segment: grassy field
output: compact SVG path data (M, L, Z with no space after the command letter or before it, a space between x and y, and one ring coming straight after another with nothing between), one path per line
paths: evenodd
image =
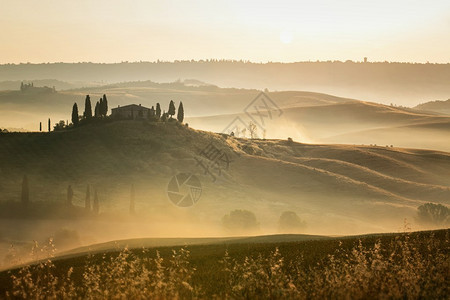
M281 299L322 299L326 298L379 299L444 299L450 296L449 229L436 231L362 236L303 241L282 241L283 237L273 236L246 242L218 241L212 244L148 248L118 248L111 251L62 259L44 260L35 265L0 273L0 294L41 298L52 297L98 299L152 298L157 299L229 298L238 299L260 298Z

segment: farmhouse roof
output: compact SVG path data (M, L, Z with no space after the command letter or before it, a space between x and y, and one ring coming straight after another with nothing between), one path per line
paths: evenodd
M139 104L140 105L132 104L128 104L130 105L121 106L119 105L118 107L114 108L111 109L114 110L118 110L116 109L120 110L125 109L123 110L136 109L136 110L143 109L151 109L146 107L145 107Z

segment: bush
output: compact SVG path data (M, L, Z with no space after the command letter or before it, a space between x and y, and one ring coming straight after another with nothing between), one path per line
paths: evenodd
M230 214L224 216L222 219L223 226L228 230L232 232L248 232L257 230L259 226L257 222L256 217L254 213L247 210L235 210L230 212Z
M278 231L287 233L288 232L295 233L303 231L306 227L306 222L302 221L296 213L292 211L286 211L281 214L281 215L278 222Z

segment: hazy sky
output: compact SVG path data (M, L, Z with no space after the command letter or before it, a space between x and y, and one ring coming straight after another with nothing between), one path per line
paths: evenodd
M396 0L284 1L207 0L195 1L168 0L164 1L122 0L93 1L85 0L0 0L0 63L37 62L75 62L82 61L105 62L219 58L259 61L351 60L361 60L365 56L374 61L450 62L450 1Z

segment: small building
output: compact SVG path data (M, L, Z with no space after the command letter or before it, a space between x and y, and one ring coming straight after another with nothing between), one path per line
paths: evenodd
M140 103L139 105L133 104L129 104L131 105L121 106L120 105L116 108L112 108L111 111L111 115L113 118L124 119L147 119L151 118L155 116L155 111L154 107L150 108L143 107Z

